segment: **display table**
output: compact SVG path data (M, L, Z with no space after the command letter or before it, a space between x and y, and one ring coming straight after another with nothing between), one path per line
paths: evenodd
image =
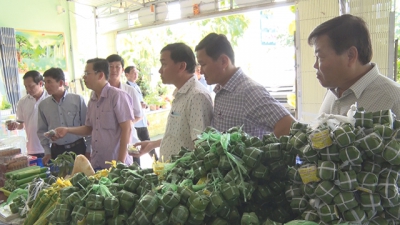
M170 112L170 108L166 109L161 109L153 111L147 111L146 114L147 119L149 123L148 129L149 131L149 135L150 137L154 137L158 135L164 134L165 132L168 116L168 115Z

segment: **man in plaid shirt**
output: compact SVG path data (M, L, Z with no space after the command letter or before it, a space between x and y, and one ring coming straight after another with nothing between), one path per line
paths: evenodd
M253 136L261 137L265 134L272 132L278 137L289 134L291 124L294 120L290 113L276 100L270 94L262 85L256 82L245 75L241 68L235 66L235 62L234 53L231 45L226 36L221 34L209 33L195 48L198 62L201 66L201 71L204 75L208 85L217 84L214 90L216 94L214 104L214 116L212 122L212 126L220 131L225 131L235 126L243 126L243 130L247 133Z

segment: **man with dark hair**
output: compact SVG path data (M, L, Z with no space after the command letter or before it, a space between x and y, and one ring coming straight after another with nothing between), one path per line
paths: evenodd
M226 36L221 34L211 33L204 38L196 47L197 59L201 66L201 70L205 77L208 85L217 84L214 90L216 94L214 101L214 114L212 126L218 130L223 132L235 126L243 126L244 131L253 136L261 137L267 133L273 132L277 137L289 134L290 127L294 119L288 111L276 100L272 97L264 87L245 75L241 68L236 67L233 49Z
M166 46L161 50L160 55L161 68L159 70L163 84L173 84L176 88L174 92L174 101L172 102L171 111L168 118L166 130L163 139L152 141L147 141L138 143L141 147L139 156L148 153L150 150L160 146L160 154L168 158L172 155L177 154L180 148L183 147L190 149L194 149L194 141L197 137L205 128L211 124L213 107L211 98L209 93L203 85L198 81L194 75L195 67L196 63L194 53L190 47L183 43L174 43Z
M116 54L112 54L105 59L109 62L110 70L110 75L109 82L111 86L120 89L124 91L130 95L132 99L133 114L135 118L132 122L132 127L130 143L135 143L139 142L139 140L136 129L134 128L134 124L142 120L144 114L140 103L140 99L139 95L135 89L129 85L121 81L121 77L124 69L124 61L121 56ZM140 165L140 158L134 158L134 161Z
M86 140L79 136L70 134L61 139L51 142L49 136L45 137L44 133L60 126L75 127L83 125L85 121L87 108L82 96L68 92L65 88L65 76L63 71L59 68L51 68L46 70L43 75L45 83L45 87L48 93L51 97L45 99L39 104L38 111L38 125L37 134L40 140L40 142L45 151L45 155L42 161L45 166L50 158L54 159L59 155L69 151L84 155L89 158L91 149L90 144L90 137L86 137Z
M25 128L27 139L26 145L28 154L40 158L44 158L44 150L37 135L38 115L38 106L41 101L48 97L47 92L43 88L43 78L41 74L37 71L32 70L27 72L23 77L24 84L27 94L18 101L17 105L16 118L17 120L7 124L9 130L21 129Z
M316 70L316 76L322 86L328 89L320 109L320 113L336 114L345 115L350 108L350 106L356 102L358 107L362 107L367 111L376 111L390 109L398 116L400 116L400 85L379 73L378 67L375 63L371 63L372 55L372 48L370 35L366 23L359 17L346 14L327 21L316 27L311 33L308 38L308 43L314 47L316 59L314 66Z
M147 107L146 103L144 101L143 95L139 86L136 82L137 78L138 80L138 75L139 71L137 70L136 66L129 66L125 68L124 72L127 79L127 83L126 84L134 88L139 96L140 104L141 102L142 109L146 109ZM140 140L141 141L145 141L150 140L150 138L148 130L148 121L145 115L145 113L143 113L143 119L135 123L135 129L137 133L137 135ZM154 149L149 152L150 156L155 158L155 160L158 160L158 157L155 151L155 149Z
M94 58L87 61L85 69L84 81L87 88L93 90L88 105L88 110L85 125L77 127L60 127L56 129L55 139L61 138L69 134L79 135L81 136L92 135L92 147L91 164L95 170L107 168L106 161L116 160L124 163L128 165L132 164L132 157L128 156L127 147L131 134L131 122L134 118L132 106L132 98L125 92L117 88L111 87L108 81L109 77L109 64L107 60L98 58Z

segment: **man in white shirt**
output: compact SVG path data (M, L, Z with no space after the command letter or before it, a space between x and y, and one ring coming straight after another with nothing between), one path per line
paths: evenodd
M161 50L160 55L161 68L159 70L163 84L173 84L176 88L173 94L174 98L168 118L166 130L163 138L155 141L146 141L136 144L141 146L140 154L132 156L138 157L149 152L156 147L160 147L160 154L169 159L171 155L176 155L182 146L189 149L194 149L194 141L197 137L205 128L211 124L213 109L212 101L208 91L197 79L194 75L196 62L193 50L184 43L174 43L166 46Z
M25 128L27 138L27 142L26 146L29 155L35 156L39 158L44 158L44 150L37 135L38 115L38 106L40 102L49 96L43 87L43 78L41 74L37 71L32 70L27 72L23 77L24 84L27 94L18 101L17 106L17 111L16 113L17 121L10 122L7 126L9 130L20 130Z
M135 143L139 142L139 140L136 129L134 128L134 124L142 119L144 114L141 106L139 94L137 92L133 87L121 81L121 76L123 72L124 68L124 61L121 56L116 54L112 54L105 59L109 62L110 72L109 82L111 86L116 88L121 89L127 93L131 96L133 102L132 103L133 112L134 116L134 120L132 121L132 125L131 138L130 143ZM139 158L134 158L134 161L140 165L140 161Z

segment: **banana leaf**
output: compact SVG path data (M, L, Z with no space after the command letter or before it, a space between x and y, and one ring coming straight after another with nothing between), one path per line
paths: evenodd
M83 206L77 205L73 208L71 215L72 219L72 220L77 221L81 221L85 219L88 212L87 208Z
M338 186L341 190L348 191L352 191L356 189L359 185L357 181L357 176L355 172L356 171L339 171L338 174L338 180L334 183L337 184L338 184Z
M305 132L299 131L293 135L290 139L289 142L293 147L294 149L299 150L308 143L307 137Z
M319 155L320 153L321 160L325 161L329 161L338 162L340 161L339 154L339 147L335 144L334 144L330 146L319 150Z
M57 204L49 221L52 222L69 222L71 219L71 208L66 204Z
M100 210L104 208L104 199L105 197L101 195L93 194L89 194L86 199L85 203L86 207L90 210Z
M303 220L310 221L319 222L320 220L319 216L316 210L307 210L302 213L301 217ZM303 224L297 224L300 225L306 225L305 223Z
M372 112L358 111L357 111L354 116L355 120L356 119L355 123L355 127L372 128L373 126L373 114Z
M181 198L181 204L186 205L190 196L192 195L193 191L186 187L178 186L177 188L177 192L180 194Z
M189 211L185 206L181 205L177 205L177 206L173 208L169 217L169 223L172 224L185 224L189 216Z
M86 221L87 225L105 225L106 223L106 221L105 212L101 210L88 210L88 213L86 217Z
M106 217L110 217L115 218L117 217L120 205L120 203L117 197L113 196L107 196L109 197L105 197L104 204L104 208Z
M66 187L60 190L60 201L61 203L65 203L67 196L68 198L71 194L80 190L79 188L72 186L68 186L70 187Z
M189 197L188 201L188 205L187 205L190 212L191 213L198 213L205 212L205 211L207 207L210 202L210 200L208 196L195 192Z
M397 220L400 220L400 205L398 205L396 206L387 208L386 211L385 215L389 215L392 219L393 218Z
M181 199L181 197L177 192L171 191L166 191L161 198L160 202L161 204L167 212L170 212L174 207L178 205Z
M225 176L224 179L225 182L229 182L234 181L239 177L237 172L234 170L229 171Z
M206 214L205 212L200 212L202 213L190 213L186 223L188 225L203 225L204 223L204 221Z
M360 187L363 188L370 190L371 194L375 192L375 189L378 183L378 176L372 173L368 172L363 172L363 171L357 174L357 181Z
M217 217L211 222L211 225L228 225L231 223L229 223L225 220L221 218Z
M285 195L287 200L290 202L293 197L296 196L301 196L302 194L302 188L299 187L301 186L295 185L287 185L286 188Z
M271 143L259 148L264 152L263 154L265 160L270 161L277 160L282 158L281 145L280 143Z
M315 192L316 187L317 189L318 183L316 182L312 182L310 183L304 184L303 187L303 191L304 195L311 199L314 199L316 197Z
M394 120L393 117L392 111L390 109L388 110L383 110L375 112L373 112L373 120L374 124L379 124L383 125L392 126Z
M382 154L383 158L388 162L393 165L400 165L400 143L395 140L391 140L385 147Z
M318 177L322 179L323 180L335 180L337 176L338 168L336 164L334 162L330 161L318 161Z
M237 143L232 149L230 152L235 155L239 157L240 158L242 158L245 150L246 149L246 145L243 143Z
M268 219L261 225L282 225L282 223L273 221L269 219ZM305 224L303 225L307 225L309 224ZM294 225L296 225L295 223Z
M194 173L194 177L198 179L199 179L207 174L207 171L203 160L198 160L200 161L197 161L192 164L192 168Z
M395 177L393 178L399 177L400 173L400 166L390 165L390 163L383 163L382 165L382 169L379 175L381 177L385 178L389 176Z
M263 164L259 164L256 168L254 168L252 172L252 176L256 178L261 179L269 180L269 177L270 173L268 167L264 166Z
M384 149L385 145L384 147L383 141L376 133L372 133L360 140L358 140L360 149L363 150L364 150L368 157L372 157L375 154L381 154Z
M225 203L226 204L223 198L219 192L215 191L213 192L212 192L209 198L210 200L209 204L207 205L206 212L208 216L214 215L218 213L222 208L222 205L223 207Z
M362 170L366 172L374 173L375 174L379 174L381 170L381 165L372 161L368 160L369 161L364 161L362 164Z
M138 198L139 200L139 196L136 194L123 190L122 190L118 192L118 198L120 205L122 209L128 212L132 212L132 211L135 207L135 203Z
M245 165L251 168L254 168L258 166L263 158L263 152L259 149L254 147L250 147L245 149L242 159L244 161Z
M256 200L264 202L266 202L272 198L274 194L271 188L267 185L258 185L256 190L255 192L256 196Z
M158 197L152 192L149 192L149 193L142 197L139 202L139 207L147 213L145 214L154 214L159 206L160 202Z
M77 205L84 205L84 201L83 201L85 194L86 196L86 191L84 190L80 190L80 191L72 193L71 195L66 198L65 203L70 204L68 205L72 208Z
M386 208L395 206L399 204L399 194L397 184L397 179L390 176L389 177L383 178L380 177L378 182L377 191L380 195L381 196L382 206Z
M83 189L84 189L91 183L88 178L83 172L78 172L80 173L76 173L70 180L73 186L74 185L76 187Z
M241 225L260 225L260 222L257 216L254 212L246 213L247 212L243 213L241 220Z
M368 225L388 225L388 222L383 218L378 216L376 217L375 217L370 220Z
M345 147L351 145L355 140L355 136L356 136L351 125L347 124L343 124L335 129L333 132L333 136L337 144L341 147Z
M117 217L107 219L107 225L126 225L127 223L127 216L125 214L121 214L119 215L115 216Z
M126 180L124 184L124 190L134 193L136 192L136 190L140 183L141 179L139 178L137 178L131 175L132 176L129 176Z
M382 139L390 139L392 136L394 132L390 127L383 125L378 125L378 124L374 126L373 131L379 135Z
M358 206L354 208L344 212L343 215L343 219L344 217L345 221L359 224L364 224L362 223L366 222L367 217L364 211Z
M221 155L219 160L218 169L222 170L223 171L230 171L228 170L232 169L231 163L230 163L227 155Z
M318 184L317 188L315 189L315 193L318 198L319 198L327 204L328 204L332 203L333 199L340 191L331 181L322 181L322 182Z
M206 171L210 171L213 168L217 168L219 164L219 156L216 154L211 152L207 154L206 154L204 158L204 166L206 170Z
M224 198L228 201L231 201L237 199L240 195L239 189L237 185L232 181L232 182L222 184L221 187L221 193Z
M335 207L334 205L322 204L321 204L317 210L318 214L320 217L321 221L328 223L334 220L335 220L339 219L338 215L335 212Z
M334 202L337 207L338 207L339 211L343 213L344 212L357 206L358 206L358 202L356 200L353 192L341 192L334 197Z
M381 204L381 199L379 194L377 193L373 193L371 194L369 193L364 192L360 194L360 203L364 211L374 211L379 212L383 211L383 208Z
M152 214L147 213L140 208L141 207L136 207L128 220L128 224L129 224L133 223L130 221L134 220L139 225L146 225L151 224L153 216L152 215Z
M163 207L159 207L154 215L152 219L152 223L155 225L168 225L169 214L167 212Z
M290 203L290 207L292 208L293 212L298 213L302 213L307 209L309 205L308 202L308 198L305 196L296 196L294 197L293 197Z
M280 147L281 150L290 152L293 151L293 147L290 143L289 140L290 142L290 136L286 135L282 135L279 139L279 143L281 144Z
M341 165L345 166L349 164L352 165L360 165L363 161L361 156L361 152L354 146L348 146L340 151L339 156L341 160L344 163Z
M342 165L341 168L342 171L353 171L357 173L361 172L362 170L362 165L353 165L349 164L345 166Z
M294 135L300 131L301 132L305 133L309 126L308 124L295 121L295 122L292 123L290 131L290 135Z

